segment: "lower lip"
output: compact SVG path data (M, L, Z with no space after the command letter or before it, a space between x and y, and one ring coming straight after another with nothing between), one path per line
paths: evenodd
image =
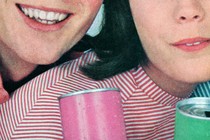
M172 45L175 47L183 50L187 52L191 52L198 51L207 47L210 45L210 42L208 41L204 42L200 43L202 44L190 46L182 45Z
M28 17L19 10L21 9L18 9L18 10L24 21L29 27L35 30L46 32L59 30L67 23L71 16L66 19L65 20L60 22L56 24L50 24L52 25L44 24L43 24L39 22L35 21L35 20Z

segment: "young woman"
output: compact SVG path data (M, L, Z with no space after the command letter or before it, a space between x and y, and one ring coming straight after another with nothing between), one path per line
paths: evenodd
M88 76L97 79L103 79L118 73L119 75L109 78L122 89L123 104L124 108L127 136L130 139L173 139L174 115L175 105L177 101L190 96L194 88L198 83L206 81L210 79L210 27L209 10L210 1L188 0L172 0L162 2L158 0L117 0L112 2L106 1L106 16L105 27L98 39L98 45L96 45L95 51L100 60L83 69ZM119 73L135 67L135 69L119 74Z
M62 131L58 97L63 94L75 91L87 89L104 88L114 87L120 89L121 93L127 137L129 139L151 140L156 139L173 139L174 133L174 128L175 106L177 102L190 96L195 86L199 83L210 79L210 43L209 45L210 35L209 31L210 25L209 7L210 1L190 0L167 0L163 2L159 0L107 0L105 3L105 20L103 30L96 39L97 43L94 52L88 52L72 62L65 63L46 72L35 78L14 92L14 96L7 102L1 106L0 115L0 135L2 139L11 138L24 138L36 135L40 138L47 138L42 135L47 133L48 137L56 139L62 138ZM49 83L48 77L55 80ZM82 67L82 72L79 68ZM83 72L87 75L86 77Z
M55 65L49 65L56 61L82 38L90 26L100 7L102 0L90 0L86 1L82 0L76 0L72 1L66 0L41 0L36 1L30 0L2 0L0 3L0 47L1 69L1 73L3 77L4 89L1 81L0 85L1 89L0 103L4 102L8 99L8 95L4 88L10 93L40 73Z

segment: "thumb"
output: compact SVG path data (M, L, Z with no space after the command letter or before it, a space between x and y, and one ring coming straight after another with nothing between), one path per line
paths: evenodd
M7 101L8 99L9 101L9 96L8 92L4 89L3 84L3 82L1 74L0 75L0 104L1 104Z

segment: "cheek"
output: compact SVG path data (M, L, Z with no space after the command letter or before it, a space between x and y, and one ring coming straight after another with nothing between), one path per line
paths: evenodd
M96 6L99 2L100 4L104 1L102 0L61 0L65 3L67 4L71 4L74 3L72 4L78 3L76 4L81 3L79 4L84 5L89 4L91 6L95 5L96 3Z
M63 0L64 3L69 4L71 0Z

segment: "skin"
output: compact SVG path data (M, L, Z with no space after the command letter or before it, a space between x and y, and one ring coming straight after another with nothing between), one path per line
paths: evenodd
M75 45L84 35L92 23L102 3L102 0L37 0L1 0L0 3L0 44L0 56L2 61L3 67L3 71L9 75L9 78L15 81L20 80L25 77L29 74L40 64L49 64L54 62L59 59L62 55ZM37 8L55 10L61 10L72 14L65 24L59 29L41 30L28 25L25 21L20 11L17 7L16 4L31 6L35 6ZM0 86L0 88L1 89L4 87Z
M210 1L204 0L166 0L163 2L160 0L130 0L130 5L135 24L142 43L144 49L149 58L149 62L147 66L143 66L145 70L152 79L161 87L166 91L176 96L180 97L184 97L189 96L189 94L193 89L197 83L209 80L210 78L210 45L208 41L204 48L202 45L187 49L187 45L183 45L181 48L173 44L185 39L185 42L193 43L189 39L196 38L210 38ZM183 50L183 46L185 47Z

